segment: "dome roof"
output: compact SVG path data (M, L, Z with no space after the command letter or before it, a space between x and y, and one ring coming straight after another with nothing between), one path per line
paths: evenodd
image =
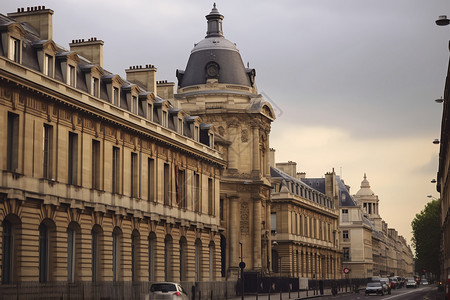
M181 88L194 85L205 84L208 79L217 79L219 83L243 85L251 87L253 84L253 80L255 73L253 69L246 69L244 65L238 49L235 44L225 38L222 31L222 25L223 15L221 15L214 4L213 8L210 13L206 17L208 25L207 35L203 40L196 44L192 50L185 70L177 70L178 86Z
M367 179L366 174L364 174L364 178L362 182L361 183L360 189L356 194L356 196L373 196L374 194L374 192L370 189L370 185L368 180Z

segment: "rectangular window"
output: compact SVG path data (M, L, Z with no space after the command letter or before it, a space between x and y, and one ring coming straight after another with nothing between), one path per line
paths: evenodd
M74 133L70 132L69 131L68 160L68 183L70 184L77 185L78 165L78 135Z
M185 175L185 171L183 170L178 169L177 173L176 192L177 201L180 208L184 208L188 207L186 205L185 180L186 180Z
M153 201L156 199L154 198L155 192L155 164L154 159L150 158L148 158L148 199L149 201Z
M98 78L94 77L93 78L93 86L92 95L96 97L99 97L100 86L100 82Z
M68 75L68 79L67 84L68 84L73 87L75 87L76 80L76 76L75 67L71 65L69 65Z
M117 147L113 147L113 151L112 156L113 154L112 161L112 192L115 193L119 193L120 191L120 149Z
M348 240L349 238L349 234L348 230L343 230L343 238L344 240Z
M178 133L183 134L183 121L182 119L178 119L178 123L177 127L178 127L177 129Z
M194 131L193 138L195 141L199 141L199 126L195 125L194 127Z
M343 247L343 261L349 261L350 259L350 248L348 247Z
M20 40L11 37L10 40L8 55L8 58L16 62L20 63Z
M131 153L131 197L138 197L138 157L137 153Z
M53 126L46 124L44 124L43 137L43 177L47 179L52 179L52 165L53 158L52 160L53 154Z
M200 175L197 173L195 173L194 176L194 208L195 212L200 212L201 203L200 198L201 200L200 193Z
M44 74L50 77L53 77L53 56L46 54L45 53L44 62Z
M332 242L331 241L331 224L328 224L328 241Z
M138 114L138 103L137 98L136 96L132 96L131 111L132 113L137 114Z
M344 222L348 222L348 209L342 209L342 221Z
M163 184L164 191L163 189L164 197L164 205L170 205L170 199L169 195L170 187L170 173L169 164L164 163L164 186Z
M277 229L277 216L275 212L271 212L271 220L270 218L271 226L271 231L272 233L276 233Z
M96 140L92 140L92 188L95 189L100 189L100 142Z
M212 178L208 178L208 214L212 215L216 215L214 213L214 193L213 184L213 180Z
M18 154L19 132L19 116L15 114L8 112L8 117L7 140L7 168L9 171L16 172L18 167Z
M116 87L114 87L113 90L113 104L117 106L119 106L119 89Z
M151 104L148 104L147 107L147 118L149 121L153 121L153 108Z
M220 220L223 221L224 221L224 199L221 198L220 201L219 206L220 204Z
M168 115L167 111L163 111L162 122L162 126L164 127L168 127Z

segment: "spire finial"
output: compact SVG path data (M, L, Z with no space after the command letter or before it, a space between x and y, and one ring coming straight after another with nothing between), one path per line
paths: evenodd
M213 8L216 9L216 3L214 1L213 6Z

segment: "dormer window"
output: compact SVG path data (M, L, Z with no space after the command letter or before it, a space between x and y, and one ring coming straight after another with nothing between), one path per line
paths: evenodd
M198 125L194 125L193 138L195 141L199 141L199 127Z
M20 45L21 41L19 39L12 37L10 37L9 41L8 58L18 63L20 63L20 52L21 48Z
M183 134L183 120L179 118L178 117L177 127L177 131L179 134Z
M147 106L147 118L149 121L153 121L153 105L149 103Z
M165 127L168 127L168 113L167 111L163 111L162 114L162 123L161 125Z
M67 83L68 84L73 87L77 86L76 85L76 70L75 66L71 65L68 65Z
M113 103L114 105L119 106L119 98L120 94L119 92L119 88L115 87L113 89Z
M92 95L96 97L99 97L100 93L100 79L96 77L93 77L93 78Z
M132 96L131 107L131 112L134 114L138 114L138 101L136 96Z
M53 77L54 75L54 59L52 55L46 54L45 55L43 68L44 66L43 73L46 75L50 77Z

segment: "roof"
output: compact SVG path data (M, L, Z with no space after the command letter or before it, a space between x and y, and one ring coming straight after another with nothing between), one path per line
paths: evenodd
M345 184L342 179L338 176L336 176L336 180L338 185L339 195L339 205L348 207L349 206L357 206L356 202L350 194ZM306 183L309 186L321 192L321 193L325 193L325 178L302 178L302 181Z
M252 87L255 73L253 69L246 69L244 65L238 49L234 43L228 40L223 36L222 27L223 14L222 16L214 5L210 14L206 16L208 27L207 35L203 40L196 44L192 50L185 70L177 70L178 86L181 88L195 85L206 84L208 79L217 79L219 83L242 85Z

